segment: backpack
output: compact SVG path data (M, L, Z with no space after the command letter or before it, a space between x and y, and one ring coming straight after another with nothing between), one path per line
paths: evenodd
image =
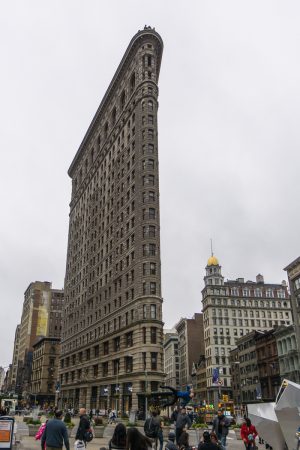
M144 431L146 436L150 438L158 438L159 424L154 422L152 417L147 419L146 420L144 426Z
M92 441L94 436L93 435L92 429L91 428L87 430L86 430L84 434L84 441L89 442L91 442Z

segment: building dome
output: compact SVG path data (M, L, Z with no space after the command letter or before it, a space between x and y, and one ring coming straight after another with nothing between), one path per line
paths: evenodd
M214 256L213 255L208 259L207 266L214 266L219 265L218 259Z

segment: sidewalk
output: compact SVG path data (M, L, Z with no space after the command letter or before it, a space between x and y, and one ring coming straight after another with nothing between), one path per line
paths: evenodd
M40 441L35 441L34 437L22 436L20 444L14 450L41 450L41 445ZM244 450L244 446L243 441L236 439L234 431L230 430L227 441L227 450ZM87 444L87 450L99 450L101 447L108 448L108 444L110 436L106 435L106 437L102 438L94 438L93 441ZM198 445L197 435L194 430L190 430L190 445ZM70 450L73 450L75 438L71 436L70 441ZM258 445L258 450L264 450L264 446ZM112 434L110 429L108 434Z

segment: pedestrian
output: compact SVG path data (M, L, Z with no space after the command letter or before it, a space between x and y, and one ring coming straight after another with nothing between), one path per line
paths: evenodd
M151 450L152 448L152 443L151 439L139 432L137 428L133 427L128 429L127 435L126 446L126 450Z
M37 440L41 440L44 430L45 430L48 419L46 421L42 423L38 431L35 436L36 441ZM44 450L46 450L46 443L44 446Z
M170 420L175 423L173 424L176 425L176 423L179 411L178 410L178 406L176 406L173 411L171 415L171 416Z
M83 441L86 447L87 440L87 438L86 434L90 429L90 422L89 418L86 413L86 409L84 408L80 408L79 410L79 414L80 420L75 439L78 440Z
M47 423L41 439L41 447L43 450L46 445L47 450L62 450L64 443L66 450L70 450L68 434L66 426L62 420L62 411L58 410L55 413L54 418L48 421Z
M215 432L211 432L210 434L210 438L211 442L215 444L220 448L220 442L218 440L217 434Z
M192 448L189 444L189 434L185 431L183 431L180 435L178 443L178 446L179 450L192 450Z
M217 415L213 421L213 424L212 431L216 433L217 435L218 441L222 442L221 443L221 445L224 449L226 446L226 438L228 434L230 425L230 421L229 420L225 415L223 410L219 408Z
M198 448L198 450L220 450L220 447L211 439L212 433L210 435L209 431L204 431L203 436L203 441L199 443Z
M108 423L111 424L116 423L116 413L113 409L113 411L111 411L109 415L109 419Z
M122 423L118 423L115 428L114 431L113 435L110 441L109 442L109 450L114 449L126 450L126 438L127 437L126 428L124 424Z
M155 409L151 414L151 420L154 426L157 431L156 433L155 440L159 439L157 440L161 443L160 444L159 450L162 450L163 448L163 437L162 424L162 420L159 414Z
M254 425L252 425L251 421L249 418L245 418L241 428L241 432L240 432L242 440L243 440L245 447L246 450L254 450L255 444L255 438L256 438L258 434L256 429Z
M178 448L176 444L175 443L175 433L172 431L170 431L168 435L168 440L165 447L165 450L178 450Z
M183 406L178 414L175 427L176 439L176 443L178 444L180 436L185 428L187 428L189 429L191 425L191 422L187 414L186 413L186 408L184 407Z

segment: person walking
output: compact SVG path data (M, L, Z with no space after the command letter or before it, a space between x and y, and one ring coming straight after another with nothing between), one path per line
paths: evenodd
M246 450L253 450L255 446L255 438L256 438L258 434L256 429L254 425L252 425L251 421L249 418L245 418L241 428L241 432L240 432L242 440L243 440L245 447Z
M54 418L48 421L47 423L41 439L41 448L44 449L46 445L47 450L62 450L64 443L66 450L70 450L70 446L69 441L67 429L65 424L61 420L63 415L62 411L58 410L55 413Z
M159 450L162 450L163 448L163 437L162 424L162 420L158 412L154 410L152 413L152 419L153 423L157 429L157 436L155 439L155 447L157 450L157 438L160 444Z
M187 414L186 413L186 408L184 407L182 407L179 414L178 414L175 427L176 438L176 442L178 445L180 436L185 428L187 428L189 429L191 425L191 421Z
M86 409L84 408L80 408L79 411L79 415L80 419L78 428L76 434L76 440L84 441L85 447L87 442L86 439L86 433L90 428L90 422L89 418L86 413Z
M218 413L213 422L212 432L215 432L217 435L217 437L220 442L222 447L225 449L226 445L226 438L228 434L230 425L230 422L228 418L224 415L224 411L220 409L219 408Z
M173 411L171 415L170 421L171 420L174 424L175 426L176 424L177 418L179 413L178 408L178 406L176 406Z

